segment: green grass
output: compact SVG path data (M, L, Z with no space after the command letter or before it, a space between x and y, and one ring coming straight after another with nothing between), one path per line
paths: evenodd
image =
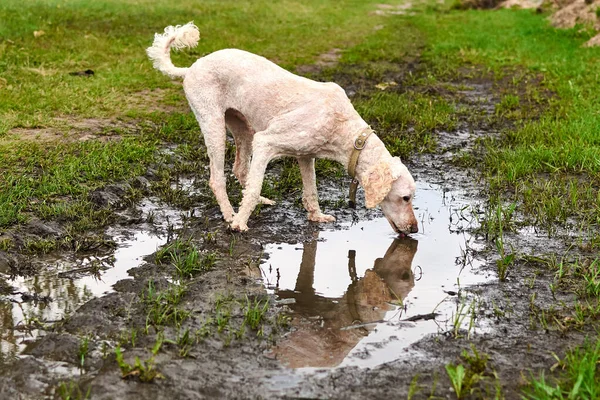
M220 1L182 2L139 0L120 1L112 0L93 1L85 0L43 0L24 2L6 0L0 8L0 20L4 21L0 29L0 75L3 79L0 107L0 135L15 126L32 127L54 125L53 117L59 115L74 115L88 118L139 115L142 108L127 100L137 92L158 88L167 89L172 101L183 99L181 94L177 95L169 81L153 70L143 50L151 43L154 32L161 32L166 25L179 24L192 20L200 27L202 39L197 49L174 56L177 64L188 65L201 55L223 48L234 47L260 53L288 67L310 62L315 56L332 48L357 41L377 23L377 18L365 18L365 14L373 8L374 1L357 3L349 1L325 3L317 1L295 2L242 1L233 3L224 3ZM92 78L73 77L67 73L90 68L96 72ZM44 31L44 35L34 38L34 31Z
M155 380L164 378L162 374L158 370L155 365L155 357L159 349L153 349L152 356L147 359L142 361L138 356L136 356L133 364L125 362L121 347L115 347L115 356L117 364L121 370L122 374L122 378L133 378L135 377L142 382L151 382Z
M266 320L266 314L268 309L269 303L268 299L264 301L257 299L251 301L248 297L244 310L244 320L243 324L247 325L250 329L255 330L263 330L259 329L263 321Z
M600 339L595 342L588 342L567 352L564 359L558 361L554 378L547 378L543 372L538 378L532 377L527 388L524 390L524 399L596 399L600 397L600 374L598 374L598 366L600 362Z
M356 108L363 118L369 121L386 143L390 152L403 158L407 157L417 152L433 151L436 147L435 132L439 130L453 131L456 126L456 116L454 107L442 99L416 93L410 94L400 94L385 92L380 92L366 99L356 101ZM408 140L402 136L409 128L414 130Z
M88 356L89 350L89 344L90 338L87 336L85 336L81 338L78 351L79 367L82 371L84 369L86 357Z
M492 372L488 362L490 358L489 355L480 352L472 345L470 354L467 350L462 350L460 362L456 364L450 363L445 365L445 369L457 399L463 399L470 395L478 395L477 398L493 398L490 396L492 389L494 392L494 398L498 399L503 397L494 372Z
M0 143L0 163L2 170L0 181L0 227L7 227L26 220L31 213L36 214L42 218L61 218L81 221L89 217L91 225L106 218L83 199L90 191L108 182L126 179L144 172L143 163L151 160L156 146L143 140L130 138L116 143L103 143L95 141L65 144L44 144L32 142L16 142ZM69 199L78 199L80 202L70 202Z
M156 252L155 257L157 263L162 264L171 263L175 268L177 277L181 279L191 278L197 275L208 271L214 268L217 257L216 253L210 252L204 254L194 245L190 239L184 240L178 238L165 246Z
M66 382L60 382L56 390L57 395L59 399L66 400L85 400L90 398L91 390L91 386L88 387L87 391L82 391L77 382L71 381Z
M497 141L493 141L486 147L485 168L494 188L499 191L509 187L518 188L514 199L524 202L524 209L532 215L538 214L540 223L553 222L565 222L568 216L586 216L596 224L600 219L600 199L597 194L600 168L600 137L597 130L600 119L596 111L600 98L596 89L600 83L597 72L598 49L581 48L581 44L589 37L589 33L576 30L559 31L552 28L542 19L529 12L502 11L493 13L481 13L469 12L454 14L445 19L454 25L452 33L445 39L439 36L434 39L436 43L426 54L436 65L438 60L445 59L447 64L462 63L483 63L498 76L508 67L526 68L531 74L542 72L541 85L552 95L549 108L534 120L523 119L516 122L515 129L506 130L504 135ZM496 109L518 107L516 99L504 97ZM438 31L443 32L444 28L437 25ZM478 29L485 25L486 29Z
M172 284L163 290L157 290L151 280L142 296L142 300L145 305L146 311L146 332L149 326L157 326L172 325L177 327L181 326L183 321L190 317L190 312L184 309L180 305L182 299L186 292L186 287L182 284Z
M277 2L249 1L226 3L220 1L182 2L139 0L120 1L112 0L37 0L25 2L6 0L0 6L0 190L0 229L27 221L32 215L48 219L67 219L80 231L107 225L110 221L106 214L96 212L86 198L90 191L107 183L124 180L143 173L150 164L157 161L157 151L164 142L188 143L187 160L203 161L207 155L197 156L203 150L196 122L189 111L181 88L153 69L145 53L156 32L161 32L165 26L194 20L201 30L202 38L197 48L173 55L176 65L189 65L200 56L222 48L235 47L259 53L289 68L312 62L319 54L360 41L382 18L367 14L374 9L375 1L356 2L284 1ZM14 128L39 129L40 135L49 130L57 134L49 142L44 139L23 140ZM167 201L178 204L186 197L168 190L163 184L155 190ZM92 68L95 73L92 77L73 76L68 73ZM101 127L91 131L80 123L91 118ZM79 142L80 135L93 133L99 138ZM197 166L190 162L185 168L197 171Z

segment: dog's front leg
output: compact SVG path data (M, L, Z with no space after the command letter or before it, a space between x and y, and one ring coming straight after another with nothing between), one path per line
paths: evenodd
M318 202L317 185L316 187L315 159L307 157L299 157L298 160L303 183L303 192L302 201L304 206L308 213L308 220L316 222L331 222L335 221L335 217L322 213Z
M252 212L260 200L260 195L266 169L268 163L274 156L273 151L267 143L265 137L256 133L253 144L253 155L245 187L243 191L243 196L241 204L237 214L235 215L231 224L231 230L240 231L248 231L247 222Z

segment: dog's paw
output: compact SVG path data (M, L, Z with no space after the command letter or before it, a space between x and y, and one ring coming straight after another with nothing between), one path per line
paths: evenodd
M232 223L235 216L234 212L229 214L224 214L223 217L226 223L230 224Z
M242 223L232 222L230 226L230 230L234 232L244 232L248 231L248 227L246 224Z
M310 221L324 223L331 222L335 222L336 218L330 215L319 213L317 214L309 214L308 218Z
M268 205L271 206L276 204L276 202L267 198L260 196L259 199L259 203L264 205Z

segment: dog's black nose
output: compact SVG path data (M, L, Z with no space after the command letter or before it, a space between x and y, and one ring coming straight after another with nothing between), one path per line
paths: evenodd
M410 229L410 233L417 233L418 231L418 225L416 224L412 225L411 225Z

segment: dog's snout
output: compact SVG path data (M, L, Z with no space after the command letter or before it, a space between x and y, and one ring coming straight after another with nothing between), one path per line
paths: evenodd
M414 224L410 226L410 233L417 233L418 231L418 224Z

